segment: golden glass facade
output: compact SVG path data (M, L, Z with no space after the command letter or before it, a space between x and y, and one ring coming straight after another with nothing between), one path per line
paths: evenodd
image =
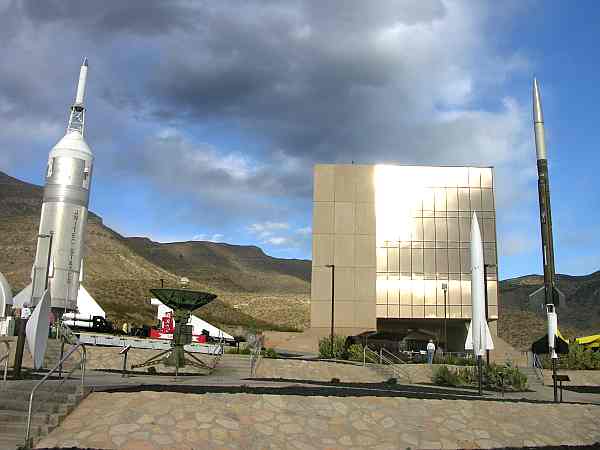
M494 191L494 175L493 168L389 166L374 166L376 233L376 317L413 319L434 318L469 319L471 314L471 274L469 249L471 217L476 212L481 226L488 285L488 318L493 320L498 318L496 225Z

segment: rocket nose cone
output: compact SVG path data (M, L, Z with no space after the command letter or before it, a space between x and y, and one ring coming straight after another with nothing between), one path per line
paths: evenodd
M534 123L538 122L543 123L543 115L541 103L541 99L538 81L537 82L537 78L534 78L533 83L533 115Z
M88 58L86 57L84 57L83 61L82 66L86 66L87 68L88 64Z

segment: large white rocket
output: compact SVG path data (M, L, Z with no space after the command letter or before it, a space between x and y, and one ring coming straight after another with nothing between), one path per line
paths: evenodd
M31 302L32 306L36 306L44 294L49 260L52 279L50 286L50 307L65 310L76 310L84 245L84 237L87 220L89 198L94 157L84 138L85 112L84 101L88 67L87 59L84 59L80 72L75 101L71 107L66 134L50 151L45 179L45 183L39 230L39 235L44 236L52 235L52 247L49 255L50 238L38 237L37 249L32 274L32 283L24 289L23 295L17 295L19 301L14 303Z
M470 255L471 263L471 289L472 317L465 345L465 349L473 351L476 357L484 356L486 350L493 350L493 343L488 325L486 319L486 315L484 271L484 260L481 233L475 211L472 218L471 229Z

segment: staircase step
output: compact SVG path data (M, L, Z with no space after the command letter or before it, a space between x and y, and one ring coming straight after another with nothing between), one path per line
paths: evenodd
M77 401L79 395L75 393L65 392L52 392L37 390L34 396L34 402L69 402L69 403ZM0 391L0 405L4 405L6 401L14 400L28 404L31 392L30 390L8 390L6 391Z
M26 422L21 423L0 423L0 437L5 438L16 439L19 443L24 442L26 431ZM51 431L54 427L53 426L43 425L32 423L30 431L30 436L36 436L45 435ZM0 447L2 450L5 447Z

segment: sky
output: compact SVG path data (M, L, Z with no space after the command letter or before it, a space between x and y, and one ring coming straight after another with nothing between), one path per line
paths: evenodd
M495 166L500 276L504 278L542 272L536 168L531 109L531 78L537 75L541 86L549 158L557 272L579 275L600 270L600 244L596 238L600 216L597 144L600 140L597 106L600 102L597 44L600 40L600 4L591 0L577 2L412 0L366 2L361 0L193 1L130 0L126 2L36 1L0 1L0 170L32 183L42 184L48 151L64 134L68 109L73 100L82 56L89 57L86 139L96 155L90 209L102 216L106 224L125 236L147 236L159 242L202 240L260 246L270 255L288 258L311 258L312 170L315 163L476 165Z

